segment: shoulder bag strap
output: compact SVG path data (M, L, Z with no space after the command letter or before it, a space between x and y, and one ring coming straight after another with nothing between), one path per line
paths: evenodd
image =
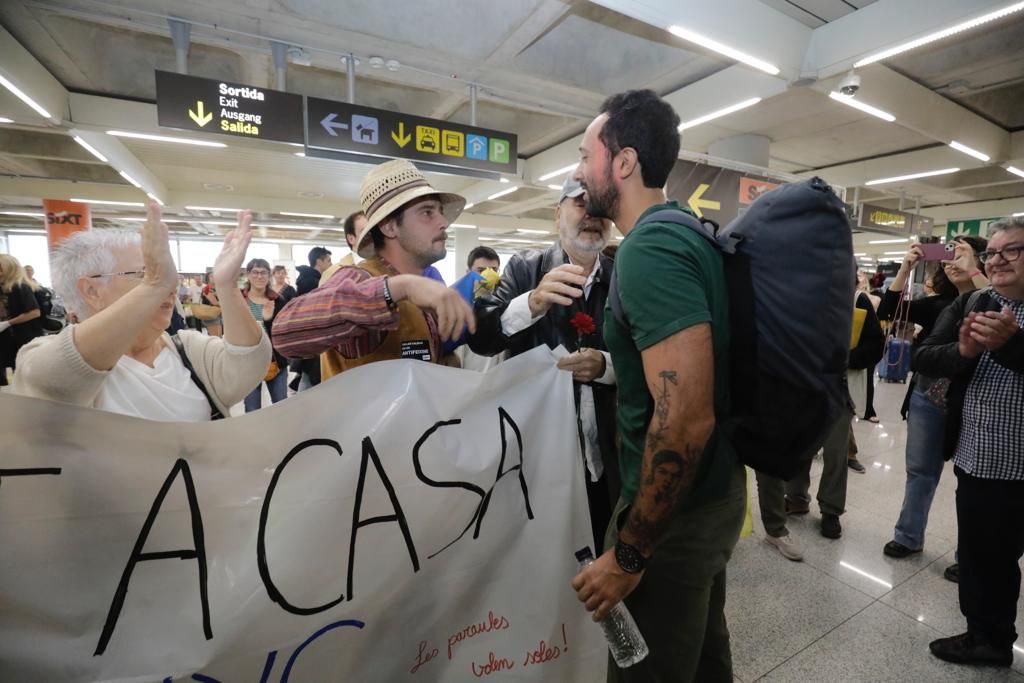
M201 391L209 403L211 408L211 420L218 420L226 418L215 404L211 395L198 376L194 368L185 351L183 343L178 335L174 334L171 338L185 367L189 371L191 378L194 383Z

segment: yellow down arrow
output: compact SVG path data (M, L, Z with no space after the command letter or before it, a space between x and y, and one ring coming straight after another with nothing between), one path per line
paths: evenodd
M196 106L197 112L193 112L190 108L188 112L191 119L198 125L202 127L209 123L213 115L209 112L204 115L204 103L201 101L197 101Z
M410 142L412 138L412 134L406 134L404 128L404 122L399 122L398 131L397 135L393 130L391 133L391 137L400 148L404 148L404 146Z
M720 201L706 200L702 198L703 194L710 188L710 184L698 184L697 189L692 193L687 202L690 208L695 212L698 217L703 217L702 209L714 210L717 211L721 209Z

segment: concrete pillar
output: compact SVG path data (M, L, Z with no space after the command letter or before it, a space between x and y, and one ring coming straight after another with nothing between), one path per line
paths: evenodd
M769 164L770 150L770 139L765 136L750 134L743 134L718 140L709 146L707 153L711 156L767 168Z
M476 228L452 228L455 235L455 261L456 279L461 278L466 270L466 263L470 252L480 244L479 239L479 230Z

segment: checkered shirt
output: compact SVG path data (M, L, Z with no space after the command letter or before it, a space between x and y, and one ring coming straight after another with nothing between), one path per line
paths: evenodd
M973 476L984 479L1013 480L1024 480L1024 375L1012 371L1002 366L986 351L981 356L968 386L963 409L962 428L954 459L955 465ZM1012 301L991 290L990 295L1001 307L1006 306L1011 309L1019 325L1024 329L1024 301Z

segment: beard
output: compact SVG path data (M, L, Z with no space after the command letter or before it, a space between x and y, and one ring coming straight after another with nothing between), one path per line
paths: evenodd
M619 193L611 177L611 169L609 168L604 177L604 186L600 187L590 184L586 184L586 211L589 216L596 218L604 218L614 221L614 216L618 213L619 201Z
M588 216L574 229L574 234L569 238L575 250L582 253L588 253L601 252L607 245L609 239L605 237L603 226L598 220L592 217ZM580 231L585 227L595 227L601 231L598 239L596 235L589 234L581 235Z

